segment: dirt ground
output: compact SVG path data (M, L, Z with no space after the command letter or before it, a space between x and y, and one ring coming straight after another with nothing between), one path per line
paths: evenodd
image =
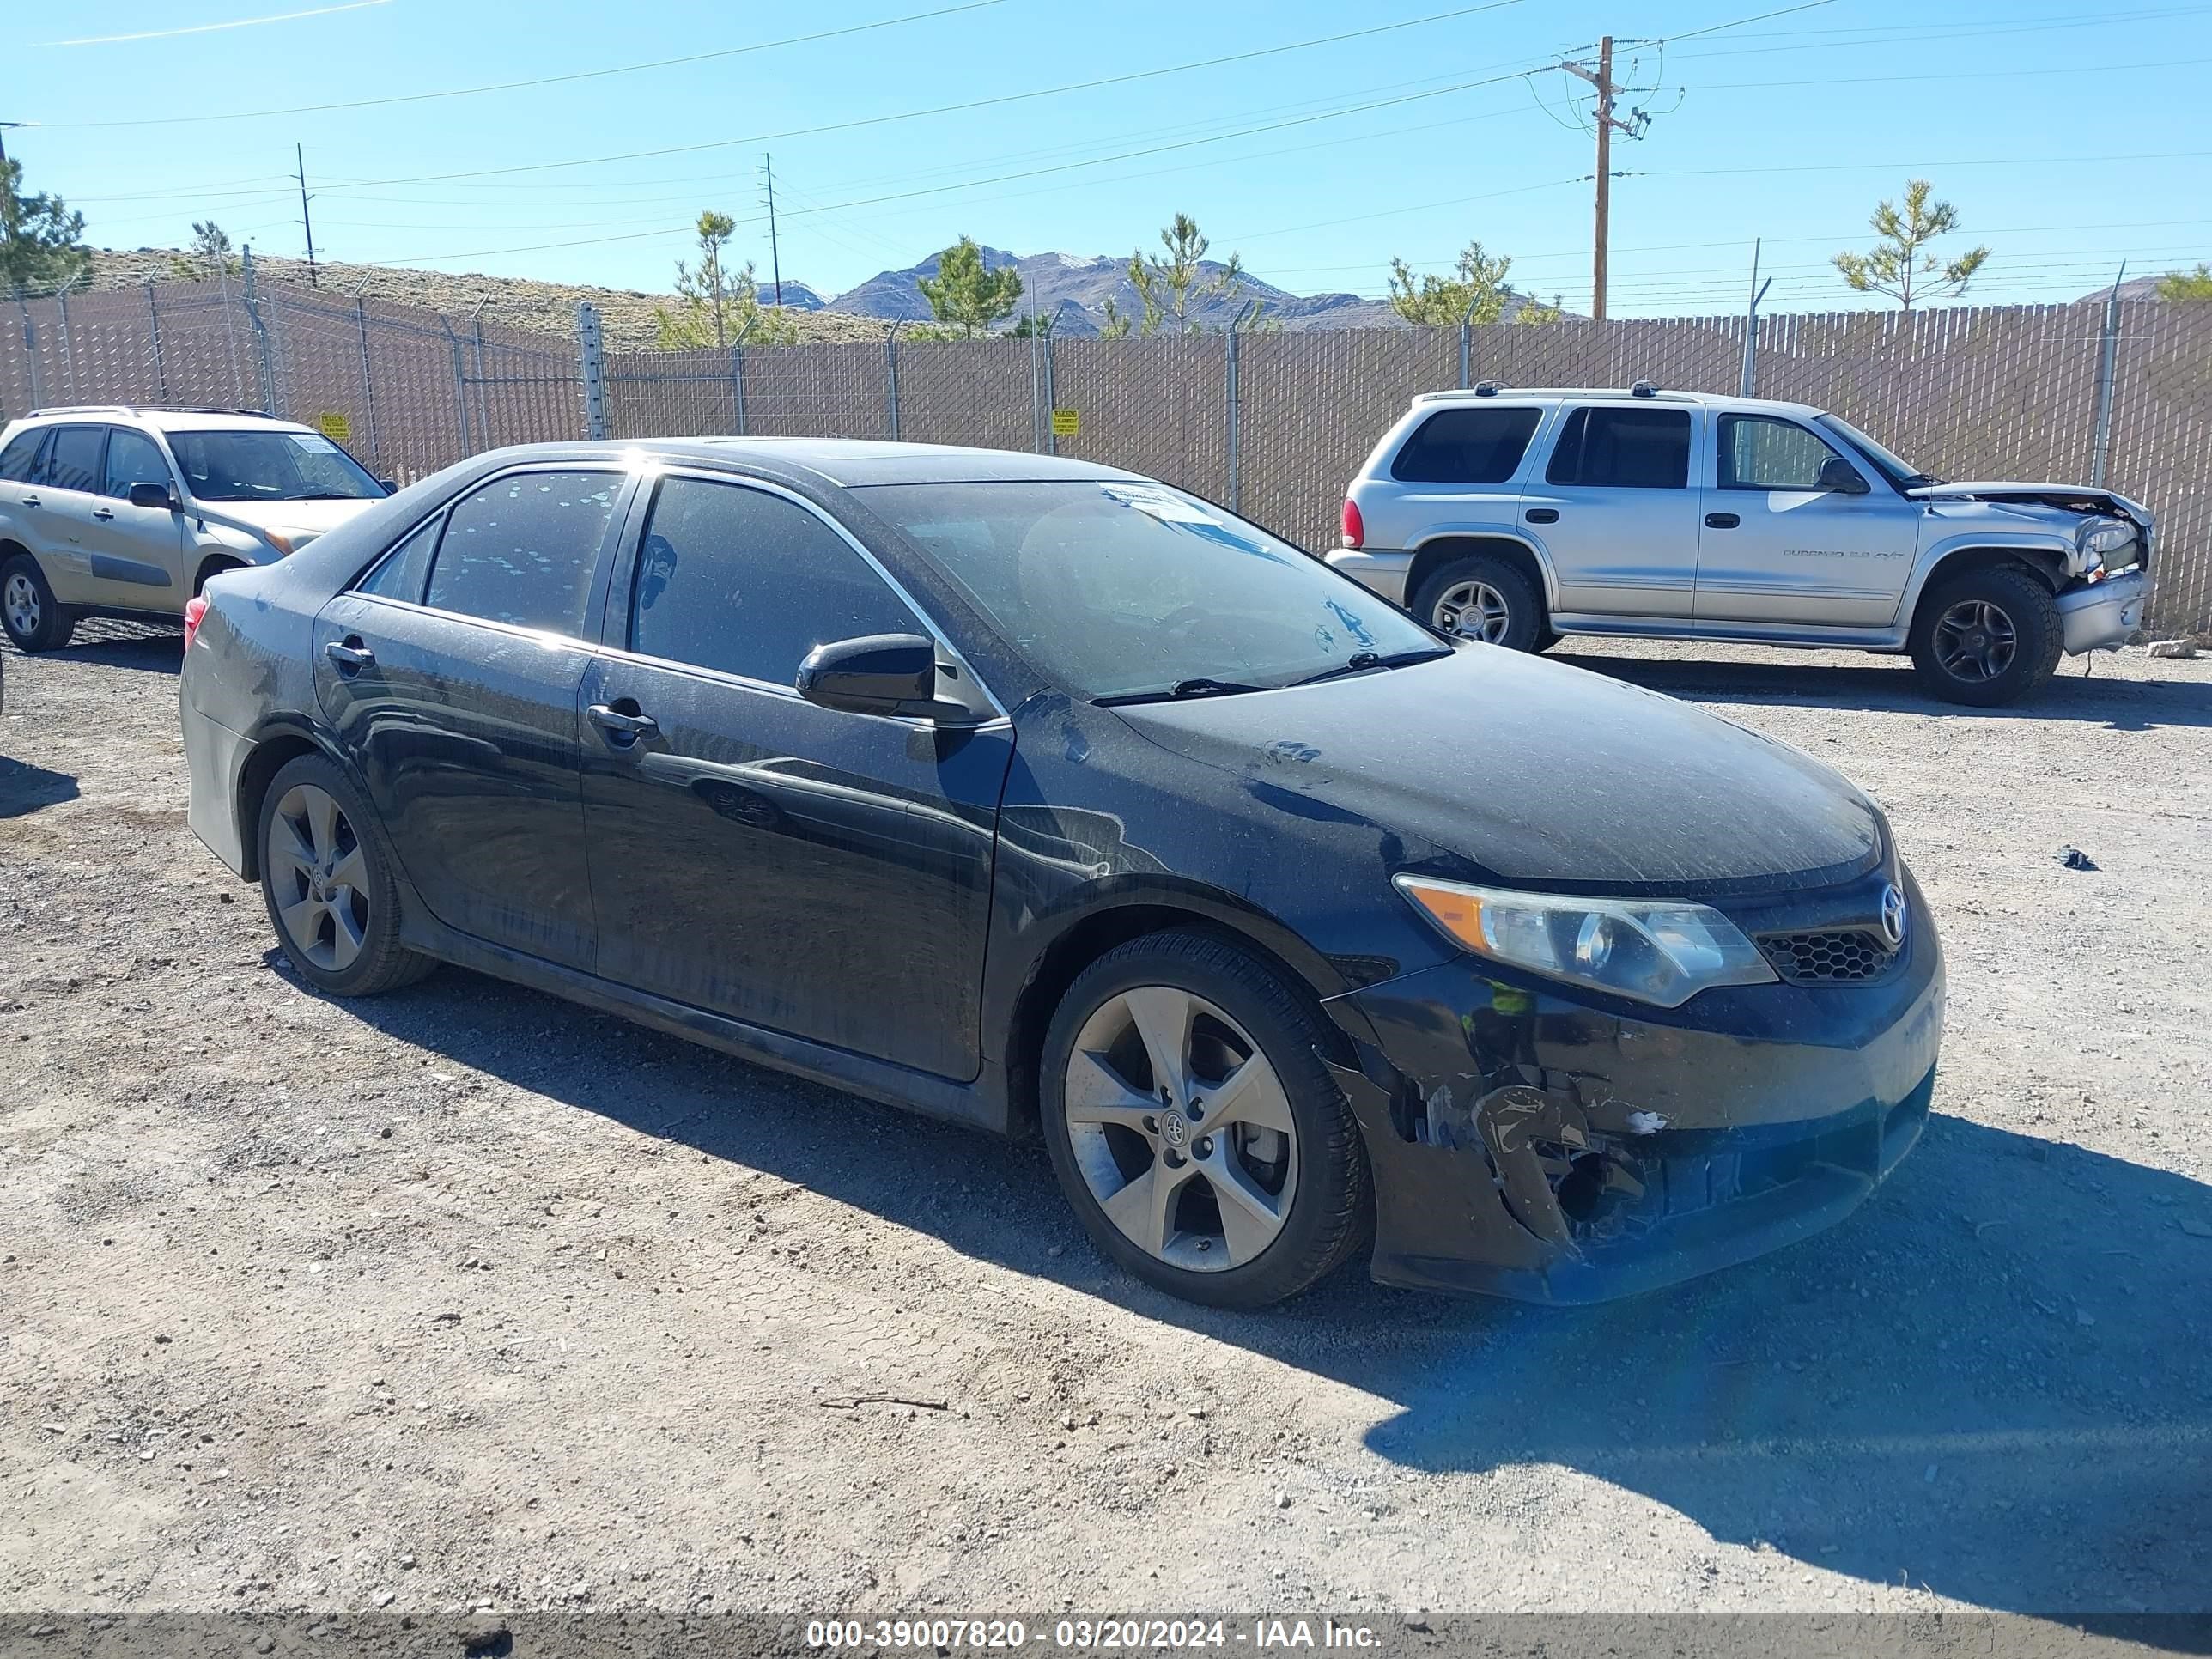
M0 763L0 1610L625 1608L836 1613L1243 1610L2202 1610L2212 1604L2212 663L2106 657L2024 710L1983 714L1927 703L1900 665L1868 658L1570 644L1563 655L1693 701L1812 751L1881 797L1942 922L1954 1000L1931 1130L1890 1185L1845 1225L1780 1255L1668 1293L1567 1312L1384 1292L1352 1269L1269 1316L1220 1316L1164 1300L1103 1264L1073 1224L1039 1152L919 1121L458 970L371 1003L323 1001L279 968L258 893L230 880L186 830L173 635L108 627L57 656L7 659Z

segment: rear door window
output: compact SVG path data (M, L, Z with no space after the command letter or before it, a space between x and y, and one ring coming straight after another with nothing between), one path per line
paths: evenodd
M49 487L96 493L100 484L106 428L98 426L70 426L58 428L46 459L41 482Z
M1493 485L1507 483L1516 476L1542 411L1532 407L1447 408L1432 415L1409 436L1392 464L1392 477L1401 482Z
M1679 409L1583 406L1568 416L1547 470L1547 481L1553 484L1598 488L1686 489L1692 427L1689 411Z
M50 429L42 428L22 433L9 442L0 454L0 481L28 482L33 478L39 451Z
M425 603L435 609L573 637L582 636L599 556L624 477L616 471L565 470L513 474L483 484L452 507L432 564Z

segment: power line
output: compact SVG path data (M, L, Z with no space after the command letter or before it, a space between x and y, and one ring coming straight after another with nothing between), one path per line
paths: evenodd
M474 96L614 76L690 64L849 36L1000 5L1006 0L963 0L960 4L775 40L641 63L474 87L324 104L185 116L46 124L58 128L109 129L205 124L312 113L323 113Z
M933 116L966 112L1245 62L1452 20L1521 4L1524 0L1487 0L1486 3L1377 26L1213 58L1037 89L742 137L547 162L358 181L346 189L508 176L748 146L757 143L845 131Z

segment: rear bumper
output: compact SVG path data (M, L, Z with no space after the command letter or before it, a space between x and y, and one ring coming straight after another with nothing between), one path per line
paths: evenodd
M1402 605L1407 602L1406 584L1413 555L1405 550L1335 549L1324 556L1326 563L1383 597Z
M1899 963L1883 980L1862 986L1765 986L1704 993L1680 1009L1630 1015L1586 1006L1532 978L1510 982L1498 967L1468 957L1335 999L1329 1009L1363 1046L1359 1070L1337 1069L1364 1129L1376 1188L1376 1278L1384 1283L1557 1304L1588 1304L1663 1286L1745 1261L1829 1227L1858 1206L1917 1140L1929 1109L1945 1002L1941 951L1923 904L1907 882L1916 922Z
M2071 588L2059 594L2057 602L2063 620L2064 651L2069 654L2118 647L2142 627L2148 579L2141 569L2132 569L2100 582Z
M235 808L240 779L256 742L228 729L180 700L180 722L189 771L188 823L195 834L234 874L245 875L246 863Z

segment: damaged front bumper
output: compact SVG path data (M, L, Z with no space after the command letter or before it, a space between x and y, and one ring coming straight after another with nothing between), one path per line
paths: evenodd
M1857 1207L1917 1140L1929 1111L1945 999L1940 948L1917 889L1904 877L1912 925L1889 969L1869 983L1768 985L1708 990L1674 1011L1571 996L1564 988L1470 956L1347 994L1327 1005L1359 1049L1358 1069L1335 1068L1362 1124L1376 1188L1374 1275L1382 1283L1560 1304L1589 1303L1666 1285L1751 1258L1828 1227Z
M2126 642L2142 626L2148 580L2142 568L2126 570L2101 580L2074 586L2059 593L2056 601L2062 617L2063 649L2069 655L2096 649L2114 648Z

